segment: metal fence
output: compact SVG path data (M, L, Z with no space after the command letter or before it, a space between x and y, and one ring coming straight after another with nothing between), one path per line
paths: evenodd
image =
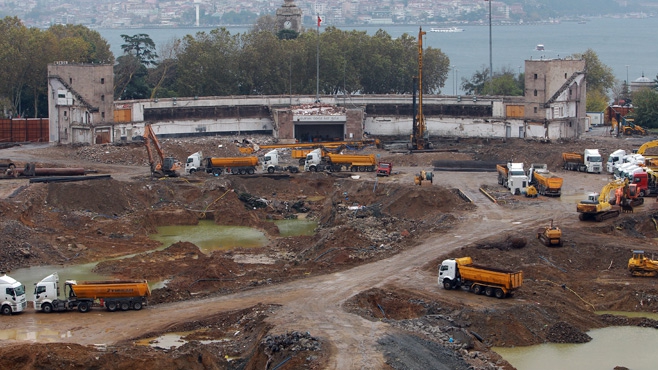
M13 118L11 119L0 119L0 142L6 143L9 142L49 142L49 119L45 118Z

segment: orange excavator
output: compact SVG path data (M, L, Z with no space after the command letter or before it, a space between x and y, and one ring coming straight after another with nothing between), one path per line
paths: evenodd
M165 156L164 152L157 138L155 133L150 125L146 125L145 128L144 139L145 145L148 155L151 171L151 175L155 177L178 177L179 173L178 171L182 169L181 163L174 158ZM157 164L155 160L152 147L154 147L160 160Z

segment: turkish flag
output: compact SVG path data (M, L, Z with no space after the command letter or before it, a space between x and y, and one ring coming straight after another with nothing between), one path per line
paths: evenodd
M322 20L320 16L318 16L317 19L317 26L320 27Z

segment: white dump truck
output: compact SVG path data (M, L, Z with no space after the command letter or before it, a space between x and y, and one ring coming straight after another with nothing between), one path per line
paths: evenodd
M0 277L0 312L4 315L9 315L13 313L21 312L25 310L27 305L25 290L25 286L21 283L13 278L5 274Z
M299 168L296 166L283 166L279 165L280 154L277 149L275 149L270 151L265 154L262 160L262 171L267 173L282 172L286 172L295 173L299 172Z

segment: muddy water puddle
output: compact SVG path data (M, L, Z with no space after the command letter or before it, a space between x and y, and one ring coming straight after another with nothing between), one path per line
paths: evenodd
M149 235L151 239L161 242L162 246L158 250L164 249L180 241L189 242L193 243L204 253L208 254L213 251L218 250L227 250L238 247L247 248L262 247L268 243L268 238L264 233L256 229L248 227L217 225L211 220L200 220L198 225L186 225L162 226L157 228L158 233Z
M68 338L72 336L70 331L62 333L57 331L44 329L36 330L25 329L21 328L22 329L6 329L0 330L0 340L8 340L27 341L45 343L57 342L64 338Z
M201 220L198 225L174 226L158 227L158 234L152 234L151 238L161 242L162 246L155 250L161 250L179 241L190 241L199 247L203 253L209 253L215 250L226 250L238 247L246 248L266 246L268 242L267 236L260 231L249 227L242 227L218 225L210 220ZM24 268L11 271L7 274L24 284L26 288L26 297L28 301L34 301L34 285L43 278L55 272L59 273L60 281L69 280L85 281L104 280L112 280L113 276L96 273L92 271L98 262L75 265L47 265ZM318 222L303 218L292 220L280 220L274 221L279 228L282 236L313 235ZM166 285L166 281L149 282L151 289L161 288ZM137 254L132 254L112 259L129 258Z
M278 226L281 237L300 236L310 236L315 234L315 230L318 226L318 222L308 219L292 219L288 220L278 220L273 222Z
M266 246L269 241L268 237L261 231L250 227L218 225L211 220L200 220L197 225L162 226L157 228L158 233L150 235L151 239L161 242L163 246L157 249L164 249L179 241L191 242L200 248L202 252L207 254L216 250L229 250L237 247L250 248ZM317 222L308 219L273 220L279 229L281 236L313 235L317 226Z
M169 333L156 337L141 339L135 342L136 345L145 346L150 346L154 348L170 350L168 349L177 348L191 341L185 338L188 336L195 333L194 331L187 332ZM194 341L204 344L218 343L231 341L228 339L194 339Z
M508 348L493 347L493 349L518 370L588 369L612 369L616 366L622 366L635 370L654 370L658 361L658 354L655 350L655 344L658 340L658 330L649 328L622 326L596 329L586 333L592 338L591 342L580 344L564 344L548 343L532 346Z

